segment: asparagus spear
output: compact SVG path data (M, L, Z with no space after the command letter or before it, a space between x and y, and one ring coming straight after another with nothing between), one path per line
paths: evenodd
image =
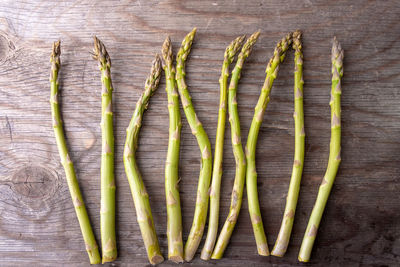
M330 102L331 110L331 131L330 150L328 164L326 172L319 189L318 195L307 226L298 257L299 261L305 262L309 261L312 249L317 233L318 229L327 201L341 161L340 150L341 152L341 106L340 102L341 92L341 78L343 75L343 60L344 54L340 44L335 37L333 41L332 54L332 77L331 98Z
M210 260L217 236L219 213L220 191L222 172L223 149L224 143L227 97L227 92L229 73L229 67L238 51L242 46L245 36L241 36L234 39L226 49L224 56L224 60L219 81L220 85L220 100L216 141L213 166L212 181L210 192L210 207L208 228L207 237L201 255L201 259L206 260Z
M237 92L237 87L243 65L245 60L249 55L253 47L259 36L260 32L258 31L249 37L238 56L238 59L235 67L233 71L229 87L228 99L229 119L231 126L231 136L233 151L235 157L236 167L236 172L229 213L224 225L219 236L211 258L214 259L221 259L228 244L238 217L242 202L243 191L244 187L246 170L246 160L241 141L240 124L237 106L236 96Z
M212 164L211 147L209 139L204 129L195 112L185 80L185 62L189 53L190 53L192 43L196 32L196 27L184 38L176 59L176 80L178 89L185 115L190 126L193 134L196 138L201 152L201 167L198 184L196 205L193 222L188 238L184 248L184 253L185 261L190 261L192 260L201 240L206 222L208 207L208 202L209 198L208 191L211 178Z
M167 156L165 170L165 188L167 208L167 227L168 249L168 256L170 260L179 263L183 262L182 222L178 182L179 182L178 175L179 153L181 125L181 117L179 107L179 96L176 88L175 73L175 69L173 65L172 49L172 45L169 37L167 37L162 48L162 54L164 62L163 67L166 79L166 89L168 97L169 123L169 139Z
M103 43L95 36L94 39L94 59L98 60L99 68L101 72L102 90L102 117L101 121L102 137L101 177L101 208L100 212L101 218L102 263L111 262L117 258L116 236L115 229L115 189L116 191L114 176L114 147L113 124L112 99L112 93L113 89L110 70L111 66L111 60Z
M264 113L270 99L269 96L273 83L277 76L279 69L280 63L282 63L284 59L289 46L292 41L292 35L290 32L286 37L281 40L276 46L274 53L267 66L266 71L266 77L255 110L251 126L249 132L245 151L246 151L247 166L246 175L246 183L247 193L249 212L252 223L255 238L257 246L258 254L264 256L269 256L269 252L266 235L265 234L260 210L257 189L257 177L255 157L257 141L260 127L262 123Z
M161 61L160 57L157 53L155 59L153 62L150 74L147 79L145 85L145 89L142 95L137 102L136 107L129 125L127 129L127 135L124 150L124 161L125 171L127 176L136 210L138 224L139 224L142 236L146 249L149 261L153 265L163 262L164 259L161 253L156 233L148 195L135 159L136 152L138 141L138 137L144 112L148 105L151 95L154 93L158 86L161 74Z
M295 142L294 163L287 198L285 210L277 240L271 253L272 255L282 257L285 253L287 249L293 225L294 219L300 187L300 183L301 179L304 161L305 139L304 122L303 99L303 59L301 39L301 32L296 30L293 34L293 48L295 52L294 91L294 115L293 115L295 123Z
M70 193L85 244L86 248L91 264L98 264L102 261L99 252L98 247L90 222L77 179L74 167L69 155L67 147L62 124L60 108L58 104L58 90L59 92L58 74L60 67L60 56L61 52L60 45L60 41L58 41L53 43L52 53L50 58L51 66L50 80L51 90L50 102L52 115L53 127L57 145L62 165L63 165Z

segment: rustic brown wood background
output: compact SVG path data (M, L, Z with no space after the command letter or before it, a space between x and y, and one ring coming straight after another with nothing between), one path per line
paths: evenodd
M49 98L49 58L52 42L62 40L61 101L68 143L96 234L99 240L99 173L101 144L100 123L100 79L96 62L91 59L92 38L95 34L105 42L113 61L112 74L115 90L114 97L116 145L117 215L119 257L115 264L142 266L148 264L122 162L122 156L125 131L142 88L152 60L167 35L172 37L175 53L184 35L196 25L198 32L187 66L187 80L196 110L214 145L219 96L218 78L225 48L232 39L241 34L250 34L259 28L262 34L244 68L238 98L243 137L247 136L255 104L264 79L264 69L277 41L288 32L300 28L304 33L304 56L306 152L305 165L294 229L289 248L284 258L258 256L256 250L245 199L234 234L222 261L202 262L197 254L192 266L208 265L231 266L297 265L297 254L328 158L330 131L330 51L332 38L335 34L345 50L345 76L343 80L343 132L342 163L316 241L311 264L320 266L353 265L395 266L400 260L400 6L399 1L260 1L94 1L8 0L0 2L0 266L28 265L89 265L87 257L59 158L51 124ZM261 206L270 248L274 244L280 224L292 166L294 141L293 118L293 52L290 52L275 83L260 135L257 154ZM149 193L163 254L167 254L164 184L164 163L167 149L168 121L165 85L164 80L151 101L140 136L138 160ZM189 231L193 214L199 166L199 150L186 121L183 117L180 175L185 240ZM234 162L227 130L222 195L221 221L227 216L234 174ZM167 261L162 265L176 266Z

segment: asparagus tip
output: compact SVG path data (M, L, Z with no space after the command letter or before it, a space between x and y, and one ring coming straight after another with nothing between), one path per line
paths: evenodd
M167 36L163 44L162 48L162 52L163 64L166 65L171 65L172 63L172 48L170 36Z
M191 48L196 32L197 29L195 27L193 30L186 35L181 44L181 46L177 54L177 62L180 58L180 60L186 60L190 52Z
M61 52L60 45L60 40L53 42L51 57L50 55L50 60L52 68L52 70L54 70L58 71L60 63L60 56ZM53 75L53 72L51 72L51 75ZM52 76L49 78L52 79Z
M148 89L152 92L150 93L154 93L158 86L161 75L161 59L158 53L156 53L155 56L154 60L153 60L151 69L150 74L146 80L145 85L146 88L150 88Z
M257 40L261 32L261 30L259 30L255 32L250 36L250 39L255 39L255 42Z
M302 34L300 30L295 30L297 31L293 32L292 36L293 48L294 49L298 52L300 51L302 47L301 40Z
M246 37L245 33L244 35L237 37L235 41L237 40L241 45L244 41Z
M182 42L182 44L189 44L191 45L195 36L196 32L197 32L197 28L193 28L193 30L187 34Z
M241 53L246 55L247 56L249 55L251 51L253 46L258 39L259 35L260 35L260 31L256 31L258 32L255 32L249 37L244 45L243 45Z
M236 54L237 54L238 50L241 48L246 37L246 35L242 35L234 39L226 49L224 57L228 59L231 62Z
M57 41L56 40L53 44L52 51L52 57L55 57L60 56L61 52L60 47L60 40Z
M170 36L167 36L165 39L165 40L162 47L162 54L164 58L165 58L167 54L171 47L171 41Z
M336 64L341 66L343 63L343 61L344 53L340 43L338 41L336 37L336 35L333 39L332 54L332 61L335 62L336 62Z
M260 31L257 31L255 32L250 36L246 42L245 47L246 45L248 46L254 44L257 40L260 34Z
M152 63L152 69L156 69L159 70L160 68L161 62L161 58L159 54L157 52L155 55L155 58Z
M109 65L111 68L111 60L105 46L101 40L95 36L94 37L94 42L93 57L94 59L99 61L99 63L101 63Z
M302 33L298 28L297 30L293 32L293 34L292 35L294 40L296 38L297 39L301 38Z

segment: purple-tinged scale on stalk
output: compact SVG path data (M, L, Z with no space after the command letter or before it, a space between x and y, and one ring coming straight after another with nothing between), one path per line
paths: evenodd
M309 237L316 237L318 229L318 228L314 223L311 227L311 228L308 234Z

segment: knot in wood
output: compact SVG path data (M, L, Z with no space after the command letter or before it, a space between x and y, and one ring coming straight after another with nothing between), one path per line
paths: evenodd
M44 167L40 166L30 165L26 165L19 169L15 172L12 178L12 188L14 193L29 199L37 201L37 199L42 199L44 200L52 196L56 190L57 186L57 175Z

